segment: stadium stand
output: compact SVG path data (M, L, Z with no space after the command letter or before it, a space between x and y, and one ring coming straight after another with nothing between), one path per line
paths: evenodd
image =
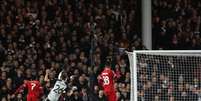
M140 37L138 37L133 28L135 25L134 19L135 19L135 8L136 3L135 0L1 0L0 4L0 61L1 65L0 70L0 101L19 101L26 98L25 93L16 95L13 99L11 96L17 87L18 87L27 79L34 79L38 78L43 84L45 93L43 98L49 93L50 89L54 82L54 81L62 67L68 71L69 79L68 87L73 89L69 89L66 94L62 96L61 101L98 101L97 98L101 101L105 101L105 97L101 89L97 84L97 80L96 78L100 70L100 68L104 66L104 59L108 56L113 56L114 64L114 69L117 73L118 79L115 85L117 90L118 100L122 99L129 101L130 85L130 74L127 59L124 55L122 50L127 49L145 49L141 41ZM44 82L44 77L47 70L51 70L50 77L50 82ZM93 47L93 56L90 55L90 50ZM93 59L93 63L91 66L91 56Z
M200 11L201 7L201 2L198 0L153 0L153 32L153 44L155 49L192 49L190 50L197 49L201 49L200 40L200 30L201 32L200 25L201 21L200 17L201 13Z
M152 4L153 6L153 30L152 28L153 36L153 41L154 49L161 49L178 50L182 49L193 50L201 49L200 40L200 30L201 32L200 26L201 22L200 21L201 11L200 13L201 5L201 1L197 0L153 0ZM198 101L201 99L200 92L200 70L191 72L189 71L193 70L193 67L186 69L183 65L182 69L177 72L173 71L170 73L179 74L184 74L175 76L176 79L174 79L169 75L164 74L160 70L165 68L157 64L152 64L151 66L149 62L142 62L141 64L145 65L146 70L141 74L139 74L138 83L139 88L138 97L138 101ZM178 80L180 83L173 84L174 80ZM153 71L150 71L148 66L153 67ZM168 79L170 83L166 84L166 82ZM176 61L179 63L181 60Z
M68 87L74 89L68 89L67 93L61 97L61 101L69 100L76 101L105 101L105 97L99 85L98 87L96 76L99 74L100 68L104 66L105 57L109 56L113 56L113 67L117 75L118 79L115 85L117 91L118 99L123 99L129 101L130 85L130 73L127 59L124 55L122 50L126 49L130 50L137 49L146 49L142 44L140 37L133 28L135 27L136 9L136 0L0 0L0 48L0 101L17 101L26 98L25 94L18 94L15 98L11 98L11 96L17 87L22 84L25 79L34 79L38 78L43 84L45 93L43 98L49 93L50 89L54 83L54 77L55 79L61 69L60 67L64 68L68 71L69 79ZM153 0L153 8L152 12L153 18L153 49L201 49L200 40L201 0ZM189 89L189 84L184 81L185 85L176 85L178 88L177 96L182 92L187 93L184 89ZM152 79L145 83L146 79L145 72L138 80L143 81L141 85L148 88L150 83L153 84ZM153 92L145 91L143 89L137 94L141 97L150 97L143 94L153 95ZM47 70L51 70L49 83L43 80ZM165 78L170 78L159 73L155 73L161 77L161 82ZM154 96L154 101L160 100L160 96ZM175 101L183 101L182 96ZM160 88L160 83L158 83L155 89ZM174 99L174 96L169 96L168 99ZM199 98L200 95L195 95L194 98ZM93 48L93 52L89 51ZM196 79L194 83L198 83Z

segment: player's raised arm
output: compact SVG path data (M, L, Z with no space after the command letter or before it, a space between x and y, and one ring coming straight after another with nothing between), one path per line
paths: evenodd
M63 70L59 73L58 78L58 80L62 80L61 75L62 77Z
M14 94L14 95L19 93L23 92L24 88L28 87L27 86L26 82L27 84L27 81L26 81L19 87L18 87Z
M113 70L112 72L114 81L115 80L117 79L117 75Z
M97 78L98 80L98 84L102 86L103 84L103 79L100 74Z
M49 76L50 70L48 69L47 68L44 80L45 82L49 82L50 81Z

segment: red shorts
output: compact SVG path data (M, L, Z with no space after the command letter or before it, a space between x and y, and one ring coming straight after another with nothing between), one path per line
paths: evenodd
M34 95L29 94L28 96L27 94L27 101L39 101L38 97L37 97Z
M105 94L108 100L109 101L117 101L116 94L116 92L114 91L105 91Z

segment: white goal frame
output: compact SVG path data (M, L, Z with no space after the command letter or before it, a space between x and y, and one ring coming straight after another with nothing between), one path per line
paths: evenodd
M181 56L197 56L201 57L201 50L136 50L132 52L125 52L128 54L130 66L131 84L131 90L130 97L130 101L138 101L138 97L137 84L137 55L138 53L151 54L161 55L168 56L178 56L176 55Z

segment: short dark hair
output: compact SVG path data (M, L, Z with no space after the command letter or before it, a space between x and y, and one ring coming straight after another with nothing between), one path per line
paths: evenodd
M107 66L111 66L112 60L112 56L107 56L106 59L105 65Z
M61 79L63 80L67 78L67 72L62 72Z

